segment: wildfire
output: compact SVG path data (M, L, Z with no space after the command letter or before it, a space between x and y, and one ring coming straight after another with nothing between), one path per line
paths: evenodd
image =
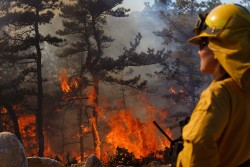
M169 141L162 136L158 134L158 131L152 122L156 115L160 113L160 118L166 118L166 112L160 111L156 109L153 105L151 105L145 96L141 95L140 100L144 106L140 112L140 117L136 113L136 109L122 110L115 111L115 113L112 117L107 120L108 124L111 129L106 138L106 142L110 144L114 152L117 147L127 148L129 152L133 152L136 158L144 157L148 155L150 152L154 152L158 150L162 150L166 147L169 147L170 145ZM170 130L166 131L171 137Z
M20 127L20 131L21 131L23 137L28 137L26 136L34 137L37 135L33 132L35 132L35 128L30 128L28 127L32 127L32 123L34 126L35 122L35 116L31 115L25 115L21 117L20 117L18 121Z
M63 70L60 75L61 84L61 88L64 93L68 93L70 91L70 87L67 75L68 73L68 71L67 70Z
M90 118L90 120L92 127L81 126L81 129L84 135L86 135L92 132L95 147L94 151L97 157L101 157L100 154L104 155L107 151L103 152L104 149L115 153L117 147L124 148L133 153L136 158L146 157L149 153L164 149L170 146L170 142L163 136L159 133L158 129L154 126L153 121L155 119L161 122L167 115L166 111L157 109L150 103L145 94L139 95L138 103L140 102L140 107L138 107L138 104L134 107L127 107L130 109L120 109L125 106L117 100L115 110L111 108L112 105L107 103L105 99L101 101L96 98L98 98L95 89L91 87L87 88L89 89L85 89L87 97L85 104L94 108L94 110L99 117L107 123L110 129L104 134L102 132L98 133L97 121L97 117ZM65 69L60 76L61 84L61 88L64 93L69 93L72 88L78 87L78 83L77 80L71 79L71 83L67 77L68 73ZM105 135L105 141L101 142L101 138L99 138L99 135ZM108 143L108 148L102 148L102 143ZM171 137L170 130L166 129L165 132ZM169 89L172 93L176 93L173 87ZM107 116L110 112L115 113L110 116ZM75 157L79 158L79 154L75 153ZM109 111L105 112L107 111L103 108L108 108Z
M88 99L87 104L91 106L96 107L97 105L95 102L95 100L97 97L96 93L94 89L89 89L88 93L87 94Z
M20 119L18 120L21 134L23 139L25 139L23 144L28 151L27 150L27 154L30 156L38 154L37 153L37 139L35 121L35 116L31 115L24 115L18 118ZM45 143L45 147L44 154L46 156L52 157L54 156L55 158L55 155L52 150L47 137L46 132L44 132Z
M68 75L68 70L63 70L60 74L61 88L64 93L70 93L68 92L72 89L70 88L78 88L79 85L78 80L77 78L74 78L70 81L69 82Z
M93 122L96 121L93 117L91 120L92 124L92 129L93 133L95 133L96 138L93 139L95 140L94 143L96 144L95 151L96 156L100 158L100 154L101 148L100 150L101 141L100 140L98 131L95 123Z
M21 134L23 139L23 144L27 151L26 151L29 156L36 155L37 151L37 142L36 135L35 120L35 116L31 115L22 115L18 120L20 131Z
M132 113L135 112L132 110L126 111L122 110L124 111L119 111L111 118L109 122L109 126L111 127L111 131L107 134L106 141L110 144L111 144L114 150L115 150L116 147L122 147L128 149L129 151L134 153L135 157L140 158L138 157L143 157L147 155L151 152L153 152L157 150L163 149L167 146L169 146L169 144L166 140L165 142L159 138L156 134L157 131L153 125L152 122L142 123L139 118L135 118Z

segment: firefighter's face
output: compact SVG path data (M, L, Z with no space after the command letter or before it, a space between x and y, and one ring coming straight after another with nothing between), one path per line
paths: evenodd
M216 67L218 63L218 61L214 56L214 52L207 46L209 45L204 45L203 48L202 46L198 52L200 59L200 71L204 73L213 74Z

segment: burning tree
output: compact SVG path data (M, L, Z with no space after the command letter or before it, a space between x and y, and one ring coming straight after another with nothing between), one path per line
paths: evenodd
M94 142L94 149L97 156L100 157L100 145L101 143L97 126L97 122L99 110L98 106L99 100L99 83L113 83L123 85L134 88L134 89L143 90L147 89L147 82L141 80L139 75L127 80L118 77L119 72L130 66L134 67L139 66L155 64L163 61L170 53L163 50L155 52L154 49L150 49L146 52L137 53L136 50L140 43L142 37L139 32L134 42L131 42L129 49L125 48L120 56L112 55L105 55L105 48L109 47L113 41L111 37L105 34L104 27L107 23L106 17L123 17L127 16L128 9L120 8L114 8L123 2L123 0L115 0L109 1L99 0L95 1L81 0L75 0L68 4L64 4L61 10L62 12L61 16L63 19L63 29L57 32L59 34L67 37L69 44L60 56L63 57L69 57L77 63L70 68L73 68L74 74L69 78L74 78L78 80L78 85L74 92L82 95L79 99L88 99L86 106L92 110L93 115L91 119L92 131ZM91 88L92 86L92 92L89 94L87 93Z
M44 150L43 118L43 85L44 79L42 76L42 44L45 42L56 46L63 41L58 38L49 35L45 36L41 34L39 29L42 24L49 24L54 15L53 11L58 7L58 0L41 0L37 1L23 0L8 0L10 1L0 0L1 15L0 18L2 35L1 40L2 40L1 49L2 53L1 58L11 62L14 67L13 72L16 71L13 76L15 82L9 82L11 87L25 89L23 93L27 102L36 105L30 106L26 103L23 107L27 109L35 112L36 127L39 147L38 154L39 156L43 156ZM11 112L11 108L6 108ZM14 96L13 95L10 91L10 96Z

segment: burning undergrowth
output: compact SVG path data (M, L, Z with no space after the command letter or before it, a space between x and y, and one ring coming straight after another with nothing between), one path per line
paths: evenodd
M92 152L100 152L99 159L100 157L104 163L116 163L117 156L129 156L131 163L141 163L143 158L165 149L170 146L170 142L162 135L158 131L152 122L156 120L160 123L164 122L167 116L167 110L159 109L152 105L146 93L138 91L128 91L130 95L125 95L126 93L120 91L120 87L116 88L112 85L109 89L106 84L103 90L101 86L98 96L93 88L84 87L84 92L87 97L85 100L81 100L86 107L85 114L86 114L85 118L93 126L85 125L87 124L81 126L82 132L78 132L87 136L94 132L96 137L95 139L88 137L88 140L92 140L96 146L95 150L91 149L89 152L85 146L85 154L88 155ZM63 93L69 93L71 88L77 88L77 80L74 79L70 80L66 77L64 72L64 74L61 85L63 90L68 90ZM93 125L96 119L91 115L94 108L98 117L98 122L94 127ZM170 130L166 128L165 131L171 136ZM129 157L122 157L123 161ZM123 155L119 153L123 151ZM88 134L84 132L90 132ZM81 137L81 134L77 135Z
M145 103L145 108L140 110L140 116L135 109L122 109L115 111L111 117L104 117L110 129L105 138L106 143L108 144L113 153L117 147L126 148L129 152L133 152L136 158L143 157L147 156L150 152L153 152L159 150L163 150L165 147L171 145L168 141L160 135L155 127L152 122L157 114L159 114L155 108L149 104ZM170 132L167 133L170 134ZM166 113L161 113L164 114Z
M94 144L98 142L100 154L99 158L108 166L122 165L139 165L146 164L151 161L156 160L164 163L169 161L168 155L170 144L168 140L160 133L153 123L154 120L163 125L167 115L167 110L159 109L152 105L146 93L144 92L134 92L133 98L127 96L125 100L118 97L114 98L115 94L119 88L115 90L113 85L108 94L104 93L99 93L99 100L98 105L95 100L97 96L93 90L86 87L84 90L86 98L71 98L68 93L73 88L77 88L79 83L76 79L72 80L65 78L61 84L66 89L62 89L64 94L63 102L60 102L60 107L48 97L46 97L47 103L45 103L46 113L44 117L46 117L44 132L45 140L45 147L44 156L50 157L59 160L65 164L71 164L83 161L91 154L95 153ZM35 122L35 116L31 114L23 114L16 107L15 109L18 114L20 130L27 156L33 156L37 154L37 138ZM93 120L92 111L94 107L96 109L98 116L97 126L93 126ZM97 141L92 138L93 130L99 133ZM164 128L166 133L171 136L170 129ZM65 97L70 97L74 102L69 103ZM7 112L3 108L2 113ZM83 151L81 151L80 145L82 145ZM82 119L80 123L80 116Z

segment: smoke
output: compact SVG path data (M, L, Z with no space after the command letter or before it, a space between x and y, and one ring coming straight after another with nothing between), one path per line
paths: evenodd
M107 24L104 28L105 33L111 36L115 41L111 43L110 47L106 48L104 51L105 56L111 57L115 59L123 53L124 47L129 48L131 43L135 38L138 33L141 33L142 37L141 43L137 49L138 53L142 51L146 52L148 48L152 48L156 50L160 50L165 47L162 43L162 39L156 36L153 32L162 29L165 25L159 17L156 11L156 15L149 15L146 10L139 12L133 12L127 17L122 18L110 17L112 16L107 17ZM59 53L63 51L60 47L58 48L45 43L43 47L43 72L44 76L48 81L44 85L50 90L47 92L53 92L53 90L58 90L58 88L54 89L59 85L59 79L58 81L60 71L64 69L70 69L72 64L70 58L69 61L64 61L56 56ZM136 75L140 74L142 76L142 80L146 79L149 83L149 87L155 92L152 99L159 107L164 107L165 103L161 96L164 94L159 94L159 92L164 93L167 91L165 87L166 83L162 79L155 76L150 78L148 74L152 76L154 72L159 70L162 68L158 65L151 65L135 68L127 68L123 73L125 78L131 78ZM55 32L60 28L62 28L62 24L61 19L57 14L56 17L52 20L52 24L46 25L41 28L42 34L46 35L47 34L56 35ZM134 71L130 76L124 74L131 69ZM110 89L104 85L101 89Z
M110 47L105 50L106 55L108 55L112 57L116 55L120 55L123 50L124 47L129 47L130 42L134 40L135 36L139 33L141 33L142 37L141 43L137 50L138 52L147 50L147 48L154 48L156 51L165 47L161 44L162 40L154 35L153 32L158 30L164 27L162 20L158 17L147 16L147 13L144 11L140 12L133 12L127 17L121 18L107 17L107 26L105 26L105 31L106 33L111 35L115 40Z
M142 51L146 52L149 47L159 51L165 47L162 43L162 39L154 35L153 32L162 29L165 25L156 13L156 15L149 15L146 10L139 12L131 12L129 16L123 18L107 17L107 24L104 28L104 30L108 35L112 36L115 40L110 46L104 50L104 54L115 59L116 58L123 53L124 47L129 48L131 43L139 32L143 36L140 45L137 49L138 53ZM48 127L59 127L58 131L47 128L51 133L47 133L54 151L60 153L62 150L62 146L59 141L63 132L65 139L64 144L70 141L77 141L76 135L78 131L77 123L78 119L78 112L80 108L79 104L75 105L76 109L63 108L63 111L52 114L56 109L55 104L61 103L60 99L54 100L47 99L45 104L46 111L45 115ZM154 75L155 71L161 70L160 65L152 65L135 68L127 68L122 74L124 78L131 78L136 75L140 74L142 78L148 80L149 88L154 91L151 93L143 93L154 107L158 110L166 113L168 109L173 105L161 97L168 92L167 86L173 83L167 82L160 78ZM56 56L58 53L62 52L62 48L58 47L58 48L45 43L43 46L43 77L48 80L44 84L44 91L51 96L56 96L61 95L60 85L59 76L61 70L66 69L70 70L71 66L74 64L73 59L68 59L68 61L64 61ZM117 85L116 86L102 83L100 86L100 102L106 109L120 107L117 102L125 103L127 108L134 108L135 112L134 115L143 121L147 116L142 111L145 107L143 102L139 103L138 92L125 87L124 93L121 86ZM52 21L52 24L44 26L41 29L42 34L46 35L47 34L55 35L57 30L62 27L61 18L57 15ZM101 128L101 140L104 141L108 130L107 123L100 119L99 128ZM86 150L91 150L93 147L92 138L90 134L84 136L84 145ZM79 151L79 143L75 143L75 145L70 145L64 148L64 150L70 149L71 150ZM156 121L161 116L155 116ZM54 137L57 132L57 138ZM125 101L121 102L124 97ZM107 107L103 104L108 104ZM112 113L105 113L108 115Z
M148 48L156 50L162 50L164 47L167 51L166 46L162 45L163 40L159 37L156 36L153 32L163 29L165 25L163 21L159 16L157 12L152 15L146 10L139 12L132 12L129 16L124 18L120 18L108 17L107 20L107 26L105 26L105 31L108 35L110 34L115 40L110 47L105 50L105 55L107 56L116 57L120 55L123 51L124 47L129 48L130 46L130 42L134 42L133 41L135 37L139 32L142 36L142 41L136 51L141 52L141 51L146 52ZM162 79L154 75L154 72L161 70L161 66L157 65L140 66L142 67L133 68L133 73L129 77L140 74L143 80L148 80L148 84L149 88L153 93L148 94L149 98L156 107L161 108L165 108L170 105L166 100L161 97L168 92L167 88L171 83L167 83ZM131 68L126 68L127 71L131 70ZM127 72L125 71L123 74Z

